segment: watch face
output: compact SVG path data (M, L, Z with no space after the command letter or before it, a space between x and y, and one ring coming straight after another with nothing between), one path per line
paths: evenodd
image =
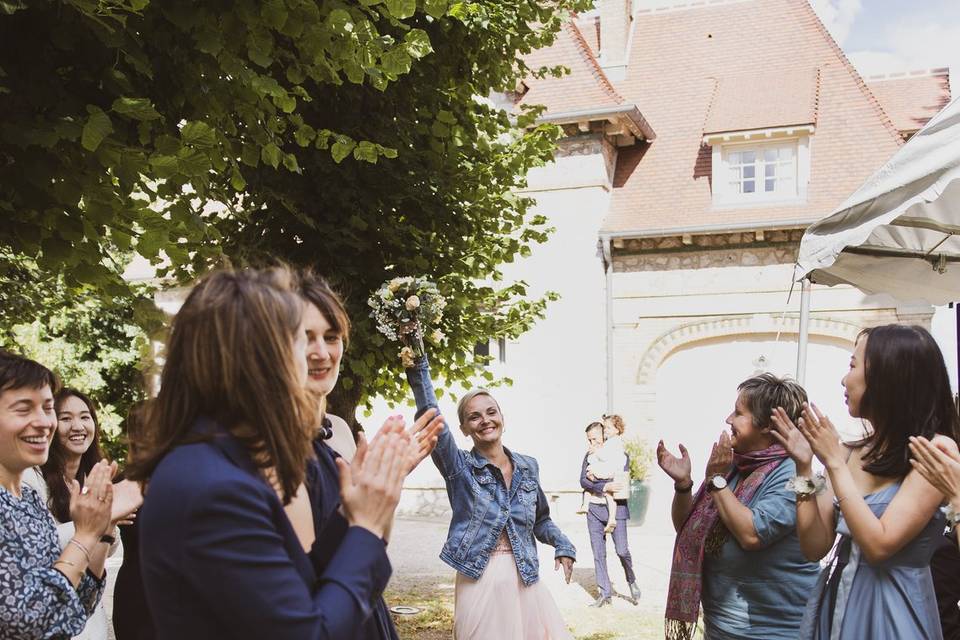
M711 480L711 484L714 489L720 490L726 488L727 484L726 479L722 476L716 475Z

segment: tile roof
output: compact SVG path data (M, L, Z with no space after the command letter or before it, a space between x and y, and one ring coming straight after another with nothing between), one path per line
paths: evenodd
M902 132L913 132L921 128L941 109L949 102L951 94L948 68L867 77L866 81L871 90L875 94L897 128Z
M610 207L601 232L618 233L731 225L811 222L831 212L903 144L897 129L805 0L748 0L734 3L692 3L679 10L640 12L636 16L626 76L614 89L628 105L634 102L657 134L656 140L619 149ZM715 130L762 128L814 122L808 197L805 204L714 209L712 205L711 148L702 144L703 134ZM571 102L583 109L590 100L573 94L575 83L587 84L584 72L575 69L567 88L539 86L535 95L532 88L523 101L546 104L550 112L571 110ZM574 68L569 58L559 54L558 43L538 56ZM598 81L588 91L597 92Z
M530 69L560 65L568 67L571 72L560 78L547 77L542 79L528 78L525 83L529 89L520 100L521 104L546 105L551 113L561 113L621 105L624 101L603 72L578 27L572 22L566 22L552 46L533 52L524 58Z
M818 70L807 69L790 82L783 83L784 70L771 69L767 71L725 74L715 80L715 92L710 104L707 119L703 129L704 133L710 133L753 130L803 124L814 124L816 120L817 94L819 79ZM744 96L763 96L762 100L744 100ZM770 92L770 87L778 87L778 91Z

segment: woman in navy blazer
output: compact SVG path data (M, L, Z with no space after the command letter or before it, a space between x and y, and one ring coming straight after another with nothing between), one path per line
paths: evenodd
M173 321L160 393L147 414L146 440L133 448L134 456L128 468L130 477L148 483L139 519L143 581L158 638L198 638L344 639L385 637L374 613L391 573L383 536L392 518L407 465L410 436L403 431L402 419L392 417L368 447L362 447L351 466L337 459L324 444L315 441L316 407L303 390L306 377L305 336L300 325L302 308L288 270L274 269L266 271L216 272L196 286Z

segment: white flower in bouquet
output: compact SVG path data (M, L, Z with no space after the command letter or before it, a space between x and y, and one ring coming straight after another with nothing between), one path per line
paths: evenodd
M430 335L430 340L435 344L440 344L443 340L445 338L445 334L438 329L433 331Z
M408 346L404 346L399 353L402 365L406 368L412 368L415 364L415 357L413 349Z
M390 340L399 340L409 351L401 351L401 358L405 366L412 366L412 362L424 355L423 338L429 328L435 329L429 335L432 342L437 343L445 336L435 327L441 320L446 302L440 295L437 285L424 277L413 277L407 276L392 278L380 286L368 299L368 304L372 309L371 316L376 322L377 330Z

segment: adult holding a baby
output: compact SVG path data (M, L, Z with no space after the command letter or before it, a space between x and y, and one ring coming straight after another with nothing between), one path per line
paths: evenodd
M638 603L641 593L637 584L628 543L627 520L630 516L627 501L629 489L624 476L629 467L629 459L625 453L621 437L624 431L624 422L619 415L604 416L604 423L592 422L586 430L589 448L582 465L580 482L587 495L588 503L586 513L599 595L591 607L603 607L611 604L612 588L606 561L606 537L608 533L612 535L616 552L624 571L630 590L630 597L634 605Z

